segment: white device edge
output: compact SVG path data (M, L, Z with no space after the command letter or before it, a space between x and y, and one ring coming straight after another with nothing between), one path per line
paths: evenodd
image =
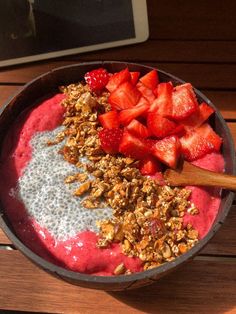
M81 47L63 50L57 51L55 52L45 53L17 58L0 61L0 67L19 64L26 63L34 61L38 61L52 58L70 55L97 50L115 47L143 42L147 40L149 36L148 16L147 11L147 5L146 0L131 0L132 2L133 16L134 20L135 36L134 38L125 39L112 42L98 44Z

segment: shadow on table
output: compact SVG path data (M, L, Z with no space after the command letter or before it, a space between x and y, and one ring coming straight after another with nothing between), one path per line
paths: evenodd
M235 263L226 263L203 261L195 261L190 262L182 267L178 270L155 283L149 286L133 290L118 292L110 292L109 294L120 301L136 309L149 313L172 313L176 312L181 313L200 313L200 311L211 313L222 313L228 310L235 308L236 304L236 296L234 293L236 286L236 276Z

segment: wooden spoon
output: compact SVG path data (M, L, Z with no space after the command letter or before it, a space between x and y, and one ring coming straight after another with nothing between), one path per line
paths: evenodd
M190 163L186 161L182 161L180 165L179 165L177 169L167 169L164 174L164 178L167 184L171 186L184 186L189 185L206 186L219 187L231 190L236 191L236 176L228 175L223 173L219 173L203 169Z

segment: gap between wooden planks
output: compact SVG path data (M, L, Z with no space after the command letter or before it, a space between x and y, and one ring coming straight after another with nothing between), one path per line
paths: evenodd
M2 309L60 313L123 313L171 313L175 312L184 313L199 313L203 308L205 313L235 313L236 305L235 283L236 279L235 263L224 263L204 261L191 261L180 268L176 271L155 283L153 285L131 291L109 293L101 291L87 289L71 285L57 279L44 272L28 261L18 251L9 251L4 254L0 254L0 308ZM222 290L222 283L225 284Z

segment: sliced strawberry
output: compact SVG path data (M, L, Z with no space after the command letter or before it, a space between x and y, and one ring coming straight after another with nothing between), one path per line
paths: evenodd
M143 83L139 82L138 82L136 86L138 90L139 90L143 97L144 97L148 100L151 105L153 101L154 101L156 97L151 89L147 88Z
M209 142L213 145L214 149L214 150L219 151L222 143L222 138L219 137L214 131L208 123L204 123L199 127L194 130L199 134L199 135L203 137Z
M100 91L105 88L105 87L108 82L110 76L106 69L102 68L97 68L99 69L96 69L86 73L84 77L86 82L89 86L91 90L96 92Z
M128 69L129 68L125 68L125 69L120 71L120 72L115 73L110 77L108 82L106 86L106 87L109 92L113 92L118 86L127 81L130 81L131 77L130 73Z
M181 150L181 145L179 140L177 136L170 136L158 141L153 145L152 150L152 154L169 167L174 168L177 166L177 163L180 156Z
M176 87L172 94L172 113L169 117L178 121L186 118L198 110L198 103L194 92L191 83L187 83L182 85L176 86Z
M150 103L148 101L145 97L141 96L136 106L144 105L144 104L149 107L150 107Z
M110 111L103 114L99 115L98 120L99 118L99 121L104 128L112 129L113 128L117 128L119 127L119 123L118 114L116 111Z
M198 127L205 122L214 111L214 109L207 104L203 102L203 103L199 105L199 109L184 120L181 120L181 124L183 124L186 130L188 130L193 129Z
M142 123L135 119L134 119L127 125L126 129L131 133L136 136L141 138L145 138L149 136L149 132L146 126L142 124Z
M178 125L174 122L160 115L156 112L149 112L147 118L147 123L148 129L151 135L154 135L159 138L162 138L170 134L173 134Z
M111 129L103 129L98 133L101 144L102 149L107 153L110 154L115 154L119 152L119 146L122 138L123 132L123 130L119 128L115 128Z
M172 115L172 98L173 86L171 82L166 82L168 83L160 83L156 89L157 97L153 103L151 105L149 110L150 112L154 111L158 111L159 114L165 117L168 117Z
M152 70L140 78L140 81L148 88L152 90L154 90L157 86L159 81L158 76L158 74L156 70Z
M124 82L126 83L123 83L115 90L110 94L108 101L111 105L113 109L121 110L123 109L127 109L135 106L138 102L141 96L140 92L129 82Z
M162 169L161 164L155 157L151 156L149 156L139 162L139 166L138 167L142 175L153 175L157 172L161 172Z
M153 146L155 145L157 140L156 139L148 138L149 139L145 139L145 142L147 146L148 146L150 151L151 151Z
M149 103L145 102L144 103L137 105L136 106L129 109L125 109L120 111L119 114L119 121L122 125L126 125L128 124L134 119L140 116L144 113L148 111L149 107Z
M131 82L133 85L137 85L136 84L139 78L140 74L140 72L130 72L131 78Z
M196 159L200 158L214 150L214 145L194 130L188 132L186 132L188 133L184 136L180 138L181 146L182 144L182 150L181 148L184 158L188 161L192 161Z
M139 138L131 134L130 132L126 131L125 131L121 140L119 148L119 152L123 154L127 157L135 158L136 159L141 160L150 155L150 151L149 147L145 141L145 140Z

